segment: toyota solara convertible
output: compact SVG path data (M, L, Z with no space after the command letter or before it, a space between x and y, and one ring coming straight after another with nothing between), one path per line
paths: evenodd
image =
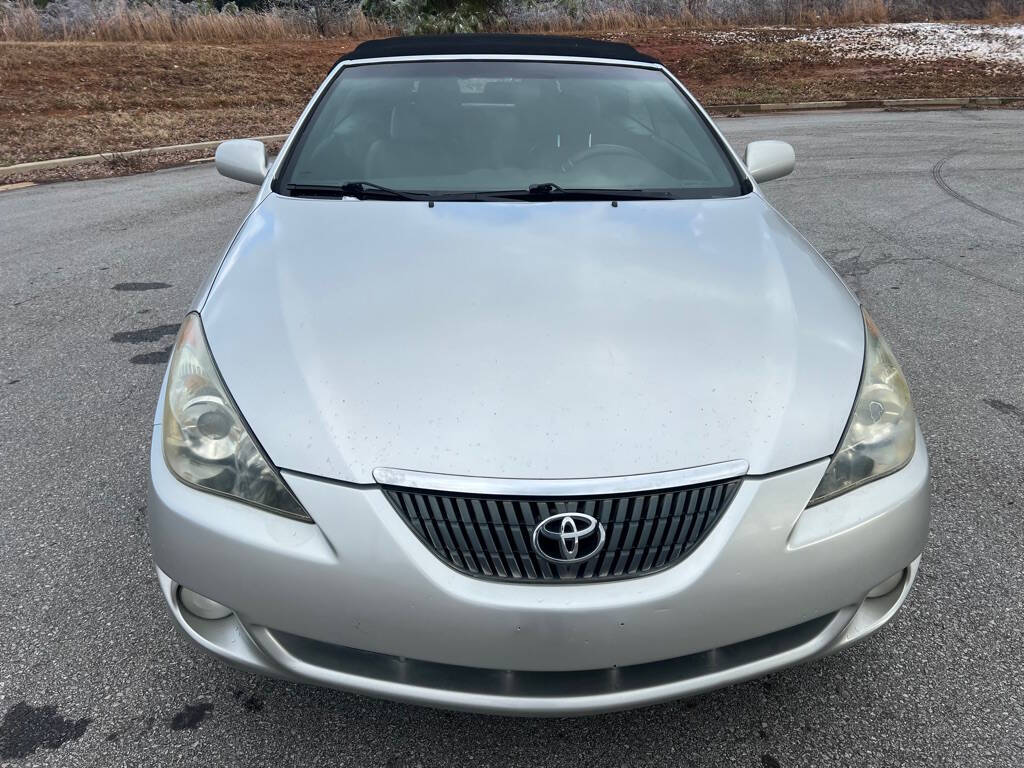
M255 203L182 322L157 409L151 448L149 505L153 550L163 595L179 628L200 647L236 667L266 675L415 703L483 712L546 715L595 713L669 700L755 677L844 648L883 627L903 604L915 578L928 527L928 459L904 376L875 323L825 261L765 199L759 186L794 169L793 149L781 141L752 141L738 157L688 91L659 62L624 44L532 36L455 36L366 42L335 64L273 161L256 140L225 141L215 155L220 174L260 186Z

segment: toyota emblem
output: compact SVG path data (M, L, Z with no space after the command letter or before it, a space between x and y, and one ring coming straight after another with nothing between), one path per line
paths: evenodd
M572 512L566 512L553 515L540 522L533 530L532 539L533 548L538 555L549 562L560 565L567 565L587 561L599 553L605 542L605 530L603 525L595 518L588 514Z

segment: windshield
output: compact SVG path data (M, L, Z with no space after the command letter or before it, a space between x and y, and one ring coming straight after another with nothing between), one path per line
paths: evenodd
M280 182L291 193L363 183L359 190L374 194L393 193L449 194L512 191L558 194L584 190L647 192L653 197L717 197L741 195L740 178L720 142L683 93L661 71L625 66L542 62L476 61L449 62L378 63L346 67L325 91L287 159Z

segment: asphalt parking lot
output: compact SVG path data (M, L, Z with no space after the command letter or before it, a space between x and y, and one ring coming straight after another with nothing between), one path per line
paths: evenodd
M765 186L770 198L853 287L886 333L908 376L932 460L933 523L919 579L902 613L881 633L843 654L686 701L585 719L508 719L438 711L259 678L222 666L188 645L171 626L151 567L144 507L150 424L167 356L182 314L251 202L254 188L220 178L210 165L100 181L56 184L0 194L0 765L109 766L118 765L587 766L1005 766L1019 764L1024 750L1024 491L1024 111L935 111L830 113L725 119L721 125L738 148L753 138L781 138L796 147L798 168L791 177Z

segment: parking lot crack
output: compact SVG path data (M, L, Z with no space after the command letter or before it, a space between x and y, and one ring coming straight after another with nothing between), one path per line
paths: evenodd
M927 261L974 279L1000 288L1018 296L1024 296L1024 288L1019 287L972 271L963 267L932 256L907 243L898 237L862 219L858 219L860 224L881 238L911 253L914 257L894 257L872 264L872 269L876 268L884 263L899 263L903 261Z

